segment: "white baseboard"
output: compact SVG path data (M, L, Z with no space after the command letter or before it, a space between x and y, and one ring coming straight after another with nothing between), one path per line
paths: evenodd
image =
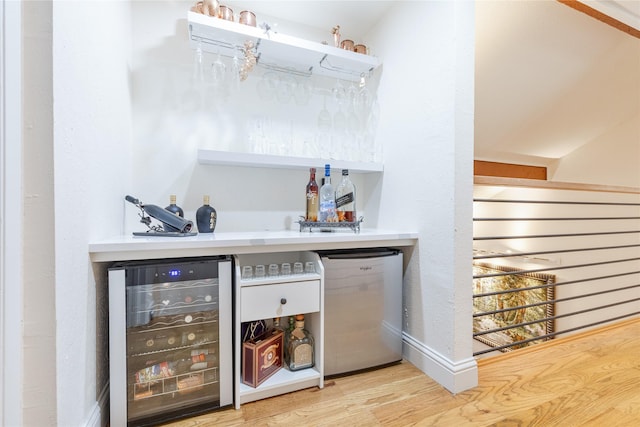
M107 383L103 388L97 401L94 405L86 423L84 425L87 427L105 427L108 425L109 403L109 384Z
M455 394L476 387L478 383L478 373L476 360L473 357L459 361L451 361L446 357L403 332L403 354L404 358L448 390Z

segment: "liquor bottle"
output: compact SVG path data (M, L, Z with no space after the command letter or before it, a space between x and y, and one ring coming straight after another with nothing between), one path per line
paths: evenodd
M340 222L354 222L356 217L356 211L355 207L356 193L354 184L350 181L348 169L342 169L342 180L336 189L336 195L335 193L337 215Z
M169 206L165 207L165 209L179 216L180 217L184 217L184 214L183 209L176 204L176 195L170 195L170 202Z
M207 194L203 198L203 206L197 209L196 216L196 221L199 233L213 233L215 229L217 221L217 213L215 209L210 205L210 198Z
M316 169L314 168L310 168L310 178L308 183L306 187L306 220L316 222L318 219L318 210L319 188L317 183L315 179Z
M285 360L289 370L294 371L312 367L314 366L314 341L312 336L304 327L304 314L299 314L295 316L295 327L289 336Z
M182 218L184 217L184 214L183 209L176 204L176 195L170 195L170 204L164 208L167 210ZM174 227L165 223L163 227L165 231L170 231L174 232L179 231Z
M288 320L288 324L284 330L283 349L283 355L286 364L286 362L288 355L288 344L291 332L294 330L294 317L289 315Z
M285 333L284 327L281 324L281 318L279 317L275 317L277 318L273 318L273 328L278 331L283 331L281 332Z
M330 164L325 164L325 181L320 190L319 217L319 222L337 222L337 218L335 200L335 194L332 184L331 186L330 171Z

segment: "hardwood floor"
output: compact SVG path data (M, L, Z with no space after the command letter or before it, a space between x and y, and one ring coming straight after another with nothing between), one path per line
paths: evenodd
M479 387L454 395L450 393L407 362L379 370L326 381L324 390L314 388L242 405L241 410L227 409L169 424L174 427L245 426L508 426L640 426L640 318L574 337L562 338L527 349L490 358L479 360Z

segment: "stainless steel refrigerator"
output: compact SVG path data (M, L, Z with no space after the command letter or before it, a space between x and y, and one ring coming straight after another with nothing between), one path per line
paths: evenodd
M324 370L325 376L341 374L385 365L400 361L402 357L402 294L403 254L400 250L381 248L331 251L319 251L324 268L325 304L325 333Z

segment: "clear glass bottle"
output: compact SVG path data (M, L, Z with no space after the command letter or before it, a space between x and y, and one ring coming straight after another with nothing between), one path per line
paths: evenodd
M164 208L167 210L182 218L184 217L184 213L182 208L176 204L177 199L175 195L170 195L170 204ZM172 232L179 231L174 227L172 226L167 224L163 224L163 227L165 231L174 231Z
M196 216L196 221L199 233L213 233L215 229L217 221L217 213L215 209L210 205L210 197L206 194L203 198L203 206L197 209Z
M355 210L356 192L355 187L349 177L348 169L342 169L342 180L336 189L335 197L336 201L336 208L339 222L354 222L356 218L356 208Z
M285 360L289 370L294 371L312 367L314 366L314 341L312 335L304 327L305 323L303 314L299 314L295 316L295 328L290 332L287 346L287 350Z
M318 212L319 192L319 188L315 178L316 172L316 168L310 168L310 178L308 183L306 187L306 220L314 222L318 220Z
M335 201L335 192L333 186L331 185L330 172L330 165L326 163L325 170L324 183L320 190L319 217L319 222L337 222L336 206Z

